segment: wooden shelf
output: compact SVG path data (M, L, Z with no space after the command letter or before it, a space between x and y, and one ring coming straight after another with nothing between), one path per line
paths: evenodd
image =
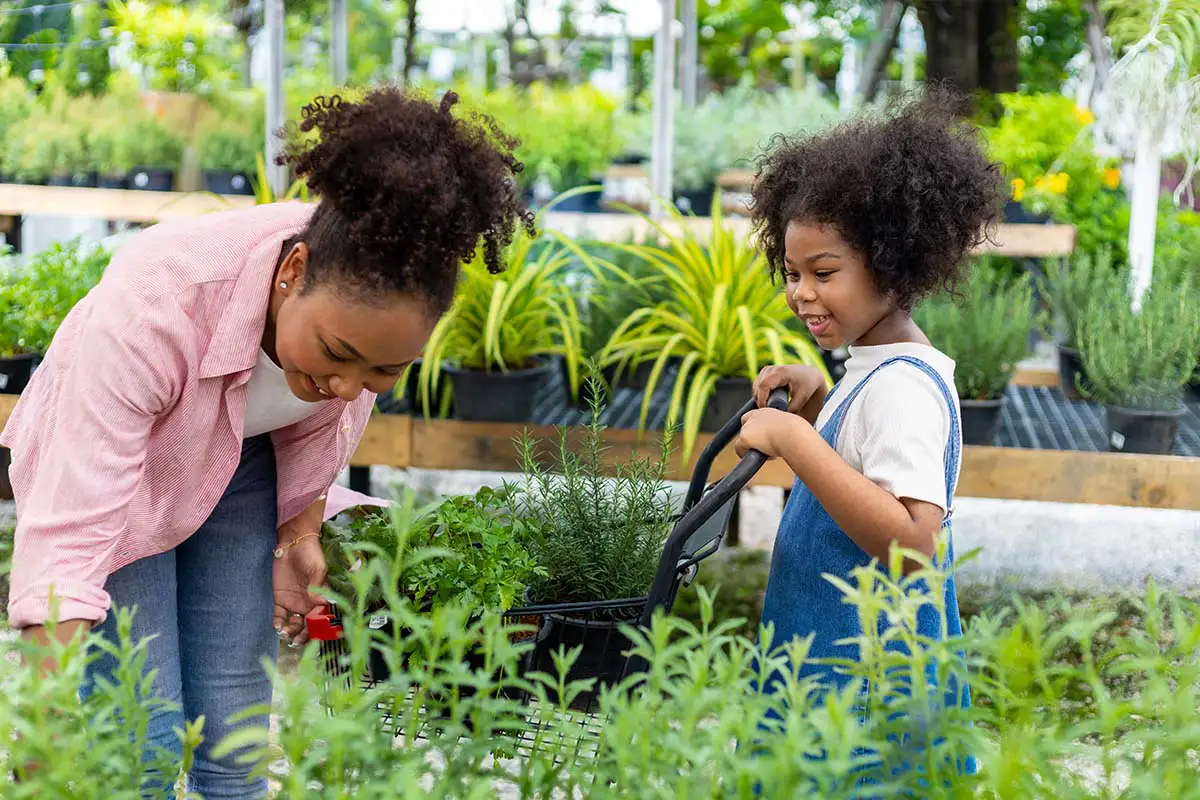
M230 196L199 192L188 193L8 184L0 184L0 215L13 216L31 214L58 216L75 216L136 222L148 222L175 217L194 216L201 214L253 206L256 198L249 196Z
M256 203L253 197L216 195L202 192L184 193L0 184L0 216L35 214L88 217L143 222L249 207ZM986 244L978 251L1018 257L1067 256L1075 247L1075 227L1066 225L1021 225L1001 224L996 233L997 245ZM573 236L590 236L603 241L620 241L648 235L653 229L645 220L634 215L617 213L552 212L544 216L546 226ZM750 235L750 221L747 217L726 218L726 225L740 236ZM688 217L684 225L699 232L707 230L711 224L707 217ZM670 222L663 224L669 230L678 230L678 224Z
M969 446L965 448L958 495L970 497L1200 510L1200 458ZM355 466L385 465L401 468L413 467L429 469L513 471L517 469L513 440L525 427L536 437L557 442L557 429L548 426L414 419L409 416L374 414L351 462ZM636 452L657 453L657 435L640 436L633 430L609 429L605 433L611 460L619 461ZM760 471L751 485L791 488L794 477L784 463L773 460ZM728 449L715 462L712 479L727 473L737 459ZM6 423L18 397L0 394L0 428ZM691 469L675 463L671 478L687 479ZM696 453L710 440L706 434L700 436Z

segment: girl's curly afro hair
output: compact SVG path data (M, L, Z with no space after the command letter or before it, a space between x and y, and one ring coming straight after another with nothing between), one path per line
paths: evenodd
M918 98L902 97L890 102L882 115L866 114L818 135L802 138L774 137L768 151L759 158L752 209L755 231L773 274L784 273L785 233L790 222L832 225L849 244L863 255L879 292L894 297L900 307L907 309L923 296L956 284L967 252L987 240L999 210L1001 179L1000 167L988 161L978 141L976 129L959 116L965 109L964 98L933 84Z
M320 97L304 108L302 120L276 161L289 166L320 200L306 230L297 238L309 246L305 290L332 279L367 299L399 292L427 299L439 315L452 304L460 262L469 261L482 242L484 260L492 273L502 270L502 251L512 241L517 223L534 236L533 214L524 207L514 175L524 168L512 153L518 142L503 132L492 118L476 114L466 118L451 114L458 95L447 91L438 105L389 85L369 92L361 101L349 102L338 96Z

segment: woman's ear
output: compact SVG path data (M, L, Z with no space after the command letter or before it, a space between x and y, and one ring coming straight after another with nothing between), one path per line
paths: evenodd
M286 255L277 272L275 288L287 294L294 289L298 289L305 275L309 253L308 245L303 242L297 242Z

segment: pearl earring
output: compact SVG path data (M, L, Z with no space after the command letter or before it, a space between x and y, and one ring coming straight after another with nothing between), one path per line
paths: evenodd
M286 281L281 281L279 285L281 286L279 287L285 289L289 286L288 285Z

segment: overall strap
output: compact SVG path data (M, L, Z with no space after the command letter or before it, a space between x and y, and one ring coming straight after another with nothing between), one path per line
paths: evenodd
M920 359L912 356L903 355L889 358L877 366L860 382L854 387L846 398L840 402L821 432L828 442L833 446L840 431L844 416L851 403L872 377L886 366L898 362L907 363L919 369L931 378L940 390L949 410L950 422L950 434L947 442L944 460L947 503L953 495L961 451L961 433L959 417L953 395L943 378L934 368ZM832 435L826 436L827 430Z

